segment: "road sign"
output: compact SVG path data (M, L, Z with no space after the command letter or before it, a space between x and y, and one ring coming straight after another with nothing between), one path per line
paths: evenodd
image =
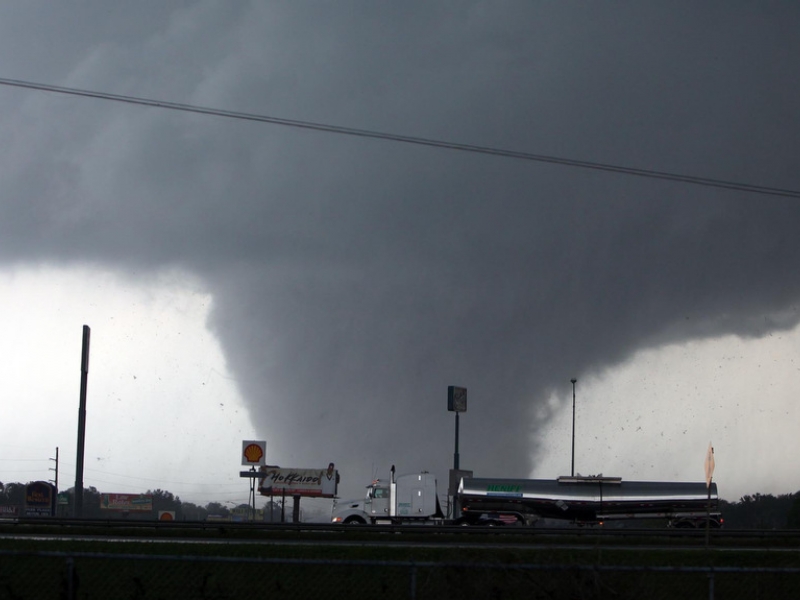
M448 411L457 412L466 412L467 408L467 389L462 387L452 386L448 386Z
M707 487L711 488L710 487L712 480L715 467L714 450L710 441L709 444L705 460L705 475Z

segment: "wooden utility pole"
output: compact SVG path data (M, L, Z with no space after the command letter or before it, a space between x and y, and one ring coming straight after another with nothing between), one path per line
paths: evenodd
M88 325L83 325L83 332L81 370L80 401L79 410L75 489L74 517L78 518L82 517L83 501L83 482L86 412L86 402L88 378L90 334L90 329Z

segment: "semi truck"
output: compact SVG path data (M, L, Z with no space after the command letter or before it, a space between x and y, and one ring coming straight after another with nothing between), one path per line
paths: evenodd
M345 501L334 500L332 523L357 524L397 523L405 522L428 523L443 523L445 516L442 510L437 491L437 483L434 475L426 471L396 476L394 466L392 466L389 480L375 480L368 486L365 498Z
M388 481L375 480L368 486L365 498L341 502L335 501L331 522L349 524L406 523L473 525L532 525L550 520L588 525L617 520L659 519L674 527L721 527L716 483L707 486L704 482L672 482L624 481L618 477L589 476L561 477L554 480L532 479L462 478L454 501L455 511L452 519L445 519L438 496L435 476L427 472L396 476L393 466Z

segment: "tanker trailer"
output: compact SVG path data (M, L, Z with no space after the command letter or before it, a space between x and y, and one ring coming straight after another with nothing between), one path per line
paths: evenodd
M678 482L624 481L619 477L586 476L560 477L554 480L474 478L462 478L458 491L458 501L460 508L459 522L466 524L485 524L486 514L496 515L496 524L507 523L512 516L520 524L532 524L541 519L553 519L584 524L596 524L611 520L638 519L664 519L673 527L694 527L705 526L707 520L712 527L720 527L722 520L718 508L718 496L715 482L708 488L704 482Z

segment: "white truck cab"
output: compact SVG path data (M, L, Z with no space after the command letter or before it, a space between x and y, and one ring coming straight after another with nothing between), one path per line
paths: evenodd
M445 518L438 499L435 476L427 472L415 473L396 476L393 466L390 481L375 480L368 487L364 500L335 501L332 516L332 523L357 524L372 524L380 522L393 523L412 521L430 521Z

